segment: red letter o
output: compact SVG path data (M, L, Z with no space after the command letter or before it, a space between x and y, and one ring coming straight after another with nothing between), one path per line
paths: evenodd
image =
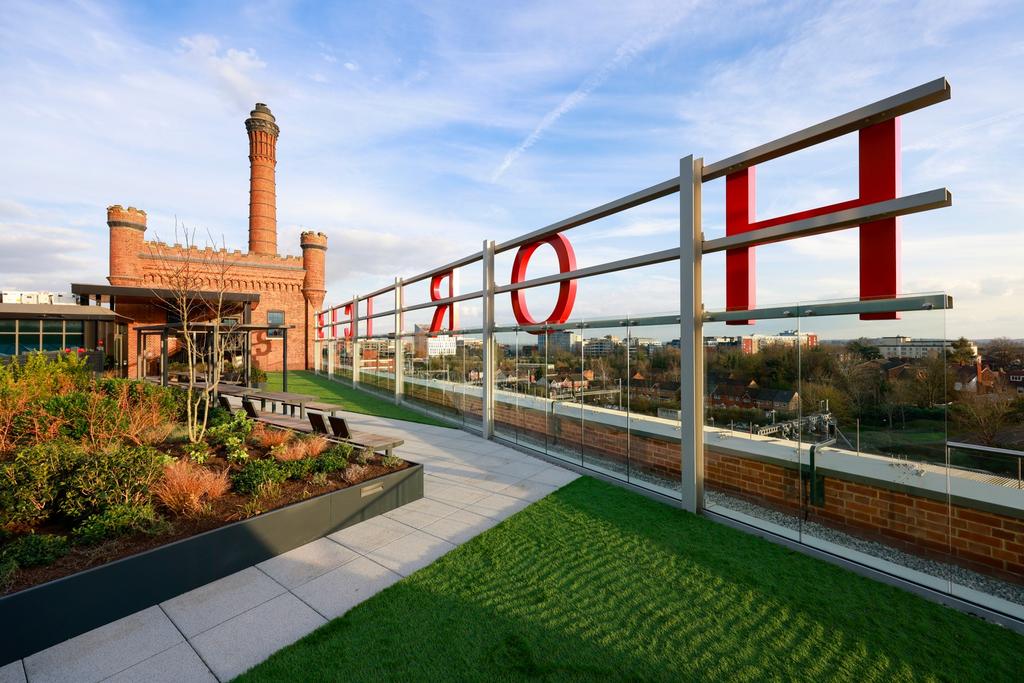
M560 274L576 270L575 254L568 239L563 234L556 234L533 243L521 246L515 257L512 269L512 283L524 282L529 261L536 248L546 243L553 247L557 255ZM577 285L575 279L559 282L559 294L552 314L543 322L554 324L564 323L569 317L575 300ZM530 314L525 303L525 290L512 290L511 295L513 312L518 323L522 325L540 325Z

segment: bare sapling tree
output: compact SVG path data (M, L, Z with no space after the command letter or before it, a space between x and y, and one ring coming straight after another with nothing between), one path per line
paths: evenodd
M205 438L211 403L222 375L226 336L224 316L228 311L225 302L232 264L222 237L220 246L208 231L206 244L201 248L196 244L196 230L180 226L175 222L175 246L156 241L150 245L159 271L152 286L154 295L178 321L172 327L179 350L184 352L187 366L186 409L186 423L190 443L197 443Z

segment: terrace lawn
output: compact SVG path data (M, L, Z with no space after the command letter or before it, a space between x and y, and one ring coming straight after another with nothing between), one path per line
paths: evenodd
M451 426L440 421L421 414L390 401L315 374L308 371L289 371L289 392L304 394L316 395L320 401L329 402L340 406L347 411L445 427ZM268 376L268 391L282 391L282 377L280 372L270 372Z
M665 680L807 680L889 681L894 680L1019 680L1024 661L1024 637L743 533L589 478L580 478L351 610L243 675L240 681L333 680L356 681L405 680Z

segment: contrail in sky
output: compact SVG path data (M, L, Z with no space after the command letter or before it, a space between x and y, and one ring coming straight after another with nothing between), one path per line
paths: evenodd
M565 97L557 107L547 113L538 124L522 142L506 154L502 162L493 172L491 182L497 182L524 152L534 145L546 130L578 105L594 90L604 84L614 71L627 65L637 56L661 38L682 19L686 11L680 11L673 17L663 18L656 28L638 33L620 45L613 56L596 71L590 75L571 93Z

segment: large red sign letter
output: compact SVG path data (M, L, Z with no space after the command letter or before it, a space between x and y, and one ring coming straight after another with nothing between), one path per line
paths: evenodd
M430 300L434 301L444 298L455 297L456 293L456 276L454 270L432 275L430 286ZM430 328L430 333L438 333L443 325L443 321L446 311L449 316L449 330L458 330L458 317L456 305L450 303L437 306L433 316ZM448 279L448 294L443 297L441 293L441 283L447 277Z
M896 198L900 190L900 128L898 117L859 130L859 197L855 199L760 221L755 221L755 167L749 167L726 176L726 234L731 235L787 223ZM900 234L898 218L894 217L860 225L860 300L896 297L900 288L899 253ZM747 310L755 306L755 269L754 246L726 250L726 310ZM899 319L899 313L861 313L861 320ZM739 320L726 323L732 325L750 324L749 320Z
M557 255L560 274L576 270L576 263L574 251L568 239L563 234L557 234L533 243L521 246L514 259L512 270L512 283L523 282L526 278L526 273L529 261L536 249L543 244L551 244ZM565 322L570 314L575 300L577 285L575 279L559 282L559 294L554 309L544 323L559 324ZM540 325L530 314L527 308L525 298L525 290L512 290L511 295L513 312L518 323L522 325Z

